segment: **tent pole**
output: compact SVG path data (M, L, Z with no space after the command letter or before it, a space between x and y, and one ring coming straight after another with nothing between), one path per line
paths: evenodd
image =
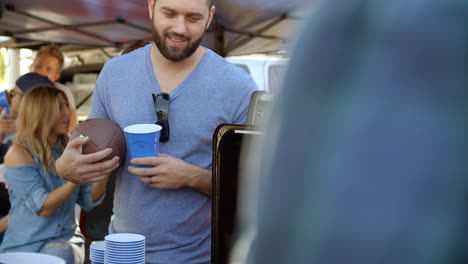
M229 45L225 50L226 54L247 43L253 39L255 37L260 35L268 30L281 22L287 18L288 18L287 14L284 14L279 17L275 19L271 22L256 31L251 33L246 36L240 38Z
M213 21L213 27L215 43L214 46L215 50L220 56L224 57L228 54L227 53L225 49L225 36L224 34L225 28L223 24L219 23L219 21L216 17Z

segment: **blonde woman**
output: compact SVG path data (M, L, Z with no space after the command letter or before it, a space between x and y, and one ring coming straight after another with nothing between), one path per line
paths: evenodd
M38 252L59 256L66 260L67 264L83 263L84 253L84 242L82 236L77 233L77 227L74 214L74 206L76 202L85 210L91 209L101 202L107 179L92 184L80 185L59 178L55 170L55 161L62 153L68 141L67 135L70 115L69 107L64 93L55 87L39 86L31 89L24 96L17 120L17 134L12 146L5 157L5 177L9 185L11 208L9 216L9 225L0 248L0 252L13 252L17 251Z

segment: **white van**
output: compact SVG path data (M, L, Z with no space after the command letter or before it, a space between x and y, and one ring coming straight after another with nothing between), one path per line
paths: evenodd
M288 65L289 59L279 56L275 55L253 54L252 55L238 56L226 57L226 60L240 67L249 73L253 77L260 89L268 92L274 94L276 94L283 84L283 82Z

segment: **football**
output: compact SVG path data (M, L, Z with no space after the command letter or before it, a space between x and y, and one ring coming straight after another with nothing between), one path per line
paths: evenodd
M89 119L78 124L73 130L70 136L70 141L81 135L89 137L89 142L82 146L82 154L91 154L107 148L112 148L113 152L104 160L112 159L115 155L120 157L119 161L121 166L125 162L126 156L126 142L124 134L121 128L117 124L110 120L96 118L98 119Z

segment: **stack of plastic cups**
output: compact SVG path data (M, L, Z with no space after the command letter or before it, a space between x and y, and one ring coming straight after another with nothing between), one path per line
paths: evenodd
M145 237L141 235L137 234L125 233L120 233L118 234L112 234L105 237L105 247L104 264L145 264Z
M104 264L105 246L105 242L103 241L95 241L97 242L93 242L90 246L90 259L92 264Z

